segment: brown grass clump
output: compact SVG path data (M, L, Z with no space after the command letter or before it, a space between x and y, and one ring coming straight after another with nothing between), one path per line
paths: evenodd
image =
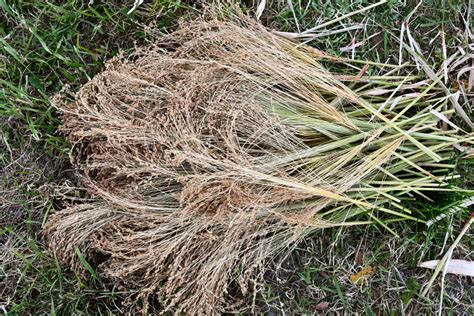
M446 103L433 104L428 97L435 95L418 93L421 110L411 113L406 106L418 96L409 96L383 111L379 109L386 98L363 93L378 83L365 83L364 90L350 89L318 63L322 53L304 45L296 48L294 43L272 34L260 25L245 18L224 21L216 19L185 24L171 35L159 37L155 45L138 49L128 56L111 59L105 70L82 87L73 103L62 106L64 113L62 130L73 146L71 153L89 191L97 199L62 210L51 216L45 232L51 249L57 256L77 270L83 269L74 249L79 248L95 266L100 275L123 287L139 290L143 296L155 295L166 310L204 314L235 310L242 305L241 298L249 292L257 293L268 258L286 250L298 240L317 229L333 226L377 222L386 225L379 217L386 213L393 220L415 219L399 203L407 193L427 197L423 191L445 187L447 181L437 174L436 163L447 158L452 144L466 141L466 137L436 127L437 118L425 109L428 105L436 110ZM346 220L358 214L368 214L368 220L356 222ZM419 163L432 163L428 170Z

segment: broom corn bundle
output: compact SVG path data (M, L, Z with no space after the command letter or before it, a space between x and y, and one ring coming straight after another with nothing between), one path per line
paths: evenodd
M472 145L473 135L458 129L440 129L437 114L448 116L455 112L446 107L449 101L436 85L418 75L403 77L392 75L375 77L334 75L321 64L339 62L308 46L295 44L270 32L254 21L242 17L229 20L212 19L184 24L171 34L158 37L154 45L136 49L133 53L110 60L106 69L81 88L73 102L60 105L64 112L62 130L72 145L73 162L81 172L85 188L93 197L88 202L74 204L51 215L45 231L51 250L64 262L77 270L83 269L75 251L79 249L100 274L122 288L137 290L145 297L156 296L166 311L212 314L235 310L243 304L242 296L258 292L266 266L271 258L288 250L298 241L319 229L334 226L378 223L391 230L388 223L401 220L418 220L415 212L402 205L405 198L430 199L429 192L457 190L448 183L456 177L448 161L454 156L454 144Z

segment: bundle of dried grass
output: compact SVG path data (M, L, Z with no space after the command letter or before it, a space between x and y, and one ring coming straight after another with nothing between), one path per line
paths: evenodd
M77 246L100 274L120 286L139 290L144 295L156 295L166 310L209 313L235 310L242 303L240 299L250 290L256 294L269 258L287 249L298 240L320 228L377 222L383 225L394 220L416 219L399 202L409 194L427 198L426 190L447 190L448 177L440 177L448 167L439 161L451 158L453 144L473 141L473 136L437 128L438 118L431 110L448 115L452 110L442 111L447 101L433 85L417 84L418 77L410 77L400 84L400 77L357 78L357 84L351 89L317 62L325 55L305 45L296 48L294 43L272 34L255 22L241 18L230 21L211 20L189 23L167 36L159 37L156 44L110 61L106 70L87 83L77 94L75 102L65 105L62 130L73 145L72 156L84 179L84 185L97 199L59 211L50 218L46 231L51 249L62 260L78 270L82 268L75 251ZM347 221L359 213L367 218L363 221Z

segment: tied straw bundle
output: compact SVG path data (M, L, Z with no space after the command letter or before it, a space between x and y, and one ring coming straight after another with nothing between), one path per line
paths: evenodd
M251 19L241 16L223 20L217 18L183 24L172 34L158 37L154 45L137 49L132 54L110 60L106 69L81 88L73 102L60 105L64 112L62 130L73 146L71 153L88 192L95 197L86 203L72 205L51 215L45 231L51 250L64 262L79 271L84 269L77 255L78 248L101 275L122 288L138 290L143 296L155 295L166 311L212 314L239 309L247 292L258 293L266 264L276 255L287 251L299 240L321 228L338 226L377 223L393 232L387 224L394 221L417 220L414 212L401 205L407 196L430 200L429 191L456 190L448 182L457 175L447 175L448 162L455 154L454 144L472 145L474 136L459 129L440 129L438 121L455 111L447 108L449 100L437 84L417 75L404 77L389 74L377 77L350 77L331 74L320 62L341 62L306 45L298 45L272 33Z

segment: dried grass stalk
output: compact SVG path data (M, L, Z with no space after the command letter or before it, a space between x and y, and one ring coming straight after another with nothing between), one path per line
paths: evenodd
M377 111L381 99L349 88L318 63L321 53L304 45L297 48L290 41L272 34L258 24L244 18L229 21L213 20L188 23L169 35L158 38L155 45L138 49L132 55L112 59L105 70L90 81L77 94L75 102L62 106L64 111L62 131L73 145L72 155L88 189L98 199L89 203L72 206L53 215L45 231L52 251L65 262L78 270L82 269L74 248L79 247L101 275L126 288L138 289L144 296L156 295L166 310L204 314L236 310L242 303L241 298L250 290L257 293L268 260L314 230L326 227L381 221L376 214L389 213L393 220L414 218L398 204L406 193L425 195L422 191L443 187L445 180L438 178L436 168L425 170L417 165L445 159L451 144L467 140L454 133L437 130L435 117L423 108L433 105L427 95L418 101L422 110L395 118L415 96L399 102L389 111ZM348 218L361 213L370 215L367 222L347 222ZM372 90L372 83L364 87Z

